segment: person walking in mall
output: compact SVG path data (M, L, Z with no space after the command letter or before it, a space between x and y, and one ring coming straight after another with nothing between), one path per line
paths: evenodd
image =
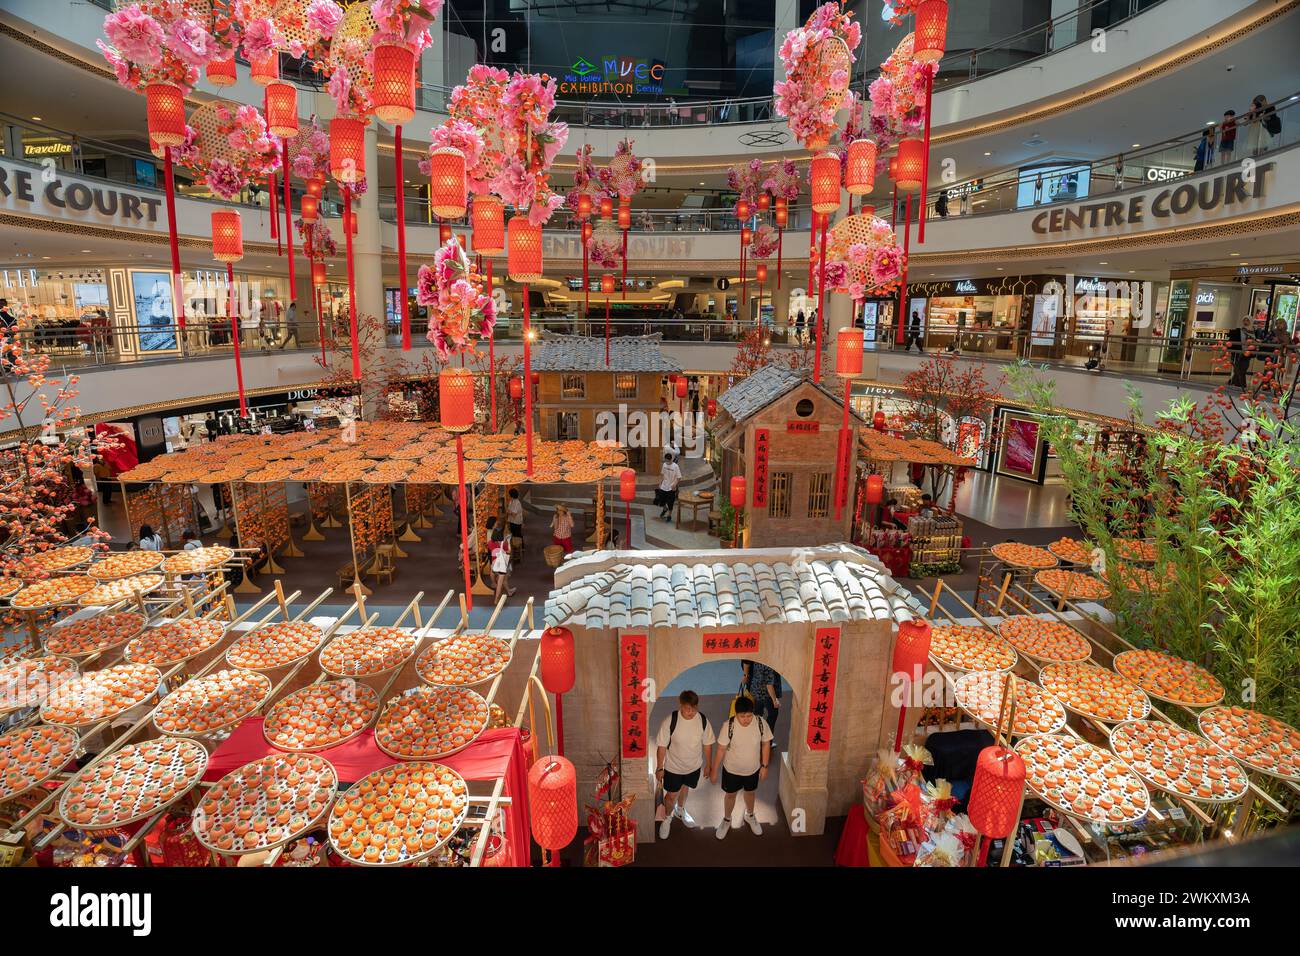
M7 298L0 298L0 335L3 335L8 344L16 343L18 330L18 319L11 310ZM11 354L7 349L0 364L0 371L8 372L12 365Z
M491 554L491 562L490 566L494 579L494 602L499 603L503 596L513 596L517 590L510 587L509 577L512 569L511 546L510 540L501 528L497 528L492 531L490 548Z
M715 833L718 840L724 839L730 830L737 793L743 791L745 807L743 818L755 835L761 835L762 827L754 814L757 785L767 777L771 751L772 732L763 718L755 714L753 701L742 695L734 700L735 712L716 736L710 781L717 785L721 773L721 787L724 793L724 816Z
M664 816L657 833L662 840L668 837L675 816L688 828L693 825L684 810L689 791L696 788L702 775L707 779L711 777L713 770L709 757L716 739L707 719L699 710L699 699L697 693L688 689L678 695L678 708L661 722L656 737L656 777L663 789Z
M551 524L554 545L561 547L566 555L573 551L573 543L572 539L574 524L573 519L566 506L558 503Z
M141 550L150 551L162 551L164 544L162 537L155 532L151 525L145 524L141 526L139 534L139 546Z
M1223 120L1220 125L1218 161L1219 166L1229 165L1232 161L1237 131L1236 115L1234 110L1229 109L1224 112Z
M672 451L664 454L664 463L661 470L661 480L658 490L659 503L661 507L660 520L670 521L677 494L677 489L682 476Z
M773 732L779 716L781 703L781 678L773 669L759 662L748 660L742 660L742 682L753 698L755 706L755 712L766 720Z
M521 548L523 545L523 536L524 514L522 502L517 488L511 488L507 499L506 516L512 538L519 538Z
M1228 385L1233 387L1244 388L1246 383L1246 375L1250 362L1250 358L1246 351L1246 341L1248 337L1251 320L1250 316L1243 316L1237 325L1227 330L1226 338L1232 370Z
M1206 168L1211 162L1214 154L1215 142L1213 126L1203 131L1202 137L1197 146L1195 154L1194 171L1199 172Z
M947 218L949 211L948 191L945 189L940 191L936 200L934 209L936 215L940 218Z
M906 338L905 351L910 351L914 343L918 352L924 353L923 342L923 338L921 334L921 317L918 310L913 310L909 318L906 333Z

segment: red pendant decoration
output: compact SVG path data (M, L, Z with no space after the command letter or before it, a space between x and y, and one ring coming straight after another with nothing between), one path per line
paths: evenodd
M408 123L415 117L415 52L404 44L381 43L372 49L373 83L371 91L371 112L382 121L396 126Z
M210 61L205 67L205 74L208 81L211 85L221 88L232 86L237 82L237 73L235 57L232 53L228 58Z
M894 179L900 191L906 193L914 193L920 190L922 184L925 161L925 145L923 140L918 138L909 138L900 141Z
M918 5L916 11L912 58L923 63L934 63L942 59L946 51L946 42L948 11L948 0L923 0Z
M443 219L458 219L466 213L466 168L464 155L460 150L450 147L444 147L431 151L429 159L429 197L431 212Z
M152 83L145 87L148 131L152 141L161 146L174 146L182 144L186 137L186 124L184 95L179 87L166 83Z
M265 92L266 117L267 127L270 132L282 138L292 138L298 134L297 91L293 84L278 80L267 85ZM283 176L288 180L288 170L283 170Z
M840 204L841 173L839 156L832 152L826 152L814 157L811 163L811 181L812 207L815 212L826 214L838 211Z
M279 62L279 55L275 51L262 58L251 60L251 78L253 82L264 87L280 79Z
M848 145L845 176L846 191L853 195L859 196L868 194L873 191L877 150L875 142L869 139L857 139Z

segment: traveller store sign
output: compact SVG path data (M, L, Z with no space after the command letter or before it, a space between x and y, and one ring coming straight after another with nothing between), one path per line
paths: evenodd
M634 58L618 55L604 55L593 60L583 56L578 57L562 75L558 84L559 96L644 95L662 95L665 66L664 61Z
M1230 172L1168 187L1155 193L1139 193L1127 199L1068 205L1038 213L1030 225L1035 234L1077 234L1095 230L1148 224L1163 225L1197 211L1209 213L1224 209L1233 211L1251 201L1263 198L1267 191L1269 175L1276 169L1276 163L1257 163L1247 171L1237 168Z
M53 167L34 169L0 162L0 208L50 217L151 224L158 222L162 198L130 192L107 184L86 182L58 175Z

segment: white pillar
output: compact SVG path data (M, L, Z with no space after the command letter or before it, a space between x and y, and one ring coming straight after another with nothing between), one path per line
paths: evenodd
M378 190L380 154L377 149L377 125L372 123L366 128L364 158L368 188L356 203L357 219L357 233L354 239L354 267L358 318L364 315L375 316L384 323L384 307L381 233L379 215ZM389 155L385 153L383 161L391 162Z
M799 5L798 0L775 0L774 25L774 82L783 81L786 77L785 69L779 56L779 50L789 32L799 26Z

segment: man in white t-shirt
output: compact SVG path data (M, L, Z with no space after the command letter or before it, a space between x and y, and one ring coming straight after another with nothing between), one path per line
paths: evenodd
M687 827L691 825L685 814L685 803L689 790L697 788L702 772L705 779L711 775L710 747L715 743L714 733L707 720L698 710L699 699L695 691L685 690L678 696L679 707L662 722L657 732L656 776L663 785L665 816L659 827L659 838L667 839L675 813Z
M661 510L660 518L664 520L671 520L671 513L676 498L677 488L682 476L673 454L669 452L664 455L664 462L661 472L661 482L659 488L659 495Z
M743 818L755 835L761 835L763 829L754 814L755 792L760 781L766 779L771 752L772 732L762 717L755 714L753 700L740 695L734 702L734 715L720 728L716 739L711 780L716 784L721 771L721 786L724 793L724 816L715 833L717 839L723 839L732 827L731 821L738 791L744 791L745 812Z

